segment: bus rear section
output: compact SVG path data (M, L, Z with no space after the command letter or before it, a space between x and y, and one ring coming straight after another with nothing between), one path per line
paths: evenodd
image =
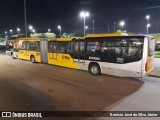
M150 73L153 68L153 51L154 47L150 48L152 50L149 50L148 45L150 46L148 42L150 40L143 36L104 36L94 35L94 37L90 36L86 38L86 49L85 60L85 64L88 64L89 67L91 72L93 72L95 67L95 71L99 70L99 73L107 74L116 76L129 77L143 77ZM153 39L151 43L153 43ZM151 51L152 51L152 52L148 52Z
M8 40L6 43L6 55L8 55L12 57L13 59L18 58L19 44L19 40L17 39L15 40Z
M155 42L154 38L150 36L146 36L144 40L144 45L143 52L144 50L143 55L143 62L142 66L143 66L142 72L142 76L144 76L149 75L154 68L154 64L153 66L154 62L154 56L155 46Z
M18 58L20 59L29 60L34 63L37 62L41 62L40 51L40 38L21 38L19 41L19 47Z

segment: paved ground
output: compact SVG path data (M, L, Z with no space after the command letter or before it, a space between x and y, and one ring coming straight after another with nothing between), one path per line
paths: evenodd
M143 86L137 91L131 95L125 98L110 106L103 110L110 111L160 111L160 101L159 103L160 97L160 93L159 95L160 88L160 84L155 83L145 82ZM86 120L159 120L160 118L158 117L100 117L96 118L89 118Z
M154 69L151 73L150 76L152 76L160 78L160 58L155 58L154 61Z
M36 110L49 111L47 110L55 111L59 110L70 111L68 110L75 111L97 111L102 110L109 106L126 97L132 94L142 87L144 82L137 80L129 78L123 78L105 75L97 76L96 77L91 75L87 72L83 71L58 67L50 65L40 64L33 64L29 61L25 61L17 59L12 61L11 57L4 55L0 55L0 97L1 95L0 104L0 111L6 111L10 110L14 111L21 110Z
M140 81L129 79L125 80L121 78L110 76L106 76L94 77L83 71L79 71L58 67L51 66L42 64L32 64L28 61L14 60L8 60L8 56L0 55L0 95L3 96L0 100L0 110L42 110L40 109L47 110L95 110L118 111L160 111L160 93L159 95L160 87L160 80L158 74L154 77L155 75L139 79ZM92 118L73 118L72 120L76 119L97 120L133 120L131 119L140 120L160 120L156 117L118 117L94 117ZM159 71L159 59L155 59L155 69ZM71 118L53 118L59 120L64 119L71 119ZM46 73L48 75L41 77L42 73ZM61 75L64 71L63 76ZM74 79L71 76L73 75Z
M112 105L104 109L106 111L160 111L160 101L159 103L160 97L160 58L155 58L154 61L154 69L151 74L152 75L142 78L140 78L138 79L144 81L144 83L142 87L137 91L129 96L128 96ZM96 117L92 118L88 118L87 120L159 120L160 118L158 117Z

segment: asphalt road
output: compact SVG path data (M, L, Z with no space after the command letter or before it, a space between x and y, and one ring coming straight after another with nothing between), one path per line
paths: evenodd
M92 76L86 71L77 70L60 67L49 65L39 63L33 64L29 61L20 60L18 59L14 60L7 56L0 53L0 97L1 95L0 102L0 111L36 111L34 110L41 111L95 111L102 110L127 96L128 96L140 89L143 85L143 81L138 80L130 78L123 78L105 75L97 76Z

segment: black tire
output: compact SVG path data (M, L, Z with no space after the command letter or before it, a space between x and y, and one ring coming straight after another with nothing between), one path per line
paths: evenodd
M36 63L35 57L32 55L30 58L30 60L32 63Z
M99 65L97 64L91 64L89 68L89 71L92 75L97 76L101 74L101 70Z
M11 57L13 59L15 59L14 54L12 52Z

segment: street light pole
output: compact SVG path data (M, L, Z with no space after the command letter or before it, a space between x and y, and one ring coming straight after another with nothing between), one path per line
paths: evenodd
M13 30L11 28L10 30L11 36L12 38L12 34Z
M52 30L49 28L48 31L49 32Z
M85 35L85 21L86 17L90 16L89 15L89 13L87 12L82 12L81 11L80 16L84 18L84 37Z
M147 15L146 17L147 21L147 35L148 33L148 29L150 26L149 22L150 16L151 15Z
M7 35L7 31L5 31L5 38Z
M7 31L5 31L5 36L7 33Z
M116 29L116 27L115 29L116 23L115 21L114 24L114 33Z
M84 16L84 37L85 35L85 14Z
M108 32L109 34L109 24L107 24Z
M17 28L17 31L19 35L20 29L21 28Z
M123 32L123 27L125 24L124 20L123 22L122 20L120 23L121 28L122 26L122 30Z
M27 23L26 10L26 0L24 0L24 12L25 24L25 35L27 38Z
M32 32L35 33L35 31L36 30L32 29Z
M85 26L86 32L87 34L88 27L89 26Z
M147 24L147 35L148 33L148 28L152 25L148 24Z
M93 32L92 32L94 35L94 19L93 22Z
M150 15L148 15L146 16L147 22L148 25L149 23Z
M157 35L159 32L159 21L157 21Z
M61 27L62 26L58 25L58 29L60 30L60 38L61 36Z

